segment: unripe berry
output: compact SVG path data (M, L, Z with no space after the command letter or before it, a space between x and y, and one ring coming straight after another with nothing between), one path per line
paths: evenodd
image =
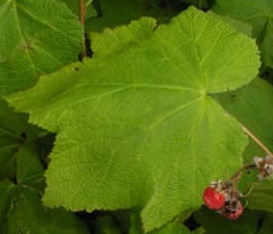
M216 189L209 187L205 189L203 195L203 200L205 204L208 208L217 210L223 207L226 201L226 200L225 196L223 192L219 191Z

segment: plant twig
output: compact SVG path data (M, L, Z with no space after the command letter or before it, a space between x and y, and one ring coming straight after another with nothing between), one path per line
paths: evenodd
M84 27L85 22L85 18L86 10L85 0L79 0L80 15L80 21L83 27Z
M85 0L79 0L80 19L81 25L82 23L83 30L85 30L85 19L86 9ZM85 35L84 37L83 46L82 53L82 57L85 57L86 55L86 50L85 39Z
M241 124L242 130L257 144L265 151L267 155L273 158L273 153L258 139L251 131Z
M246 171L247 170L252 169L256 169L256 165L254 164L247 164L245 165L241 168L230 178L230 182L234 183L238 181L241 177L242 173Z

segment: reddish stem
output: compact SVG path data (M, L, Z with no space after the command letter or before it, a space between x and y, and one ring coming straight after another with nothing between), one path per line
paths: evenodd
M86 9L85 0L79 0L80 16L80 21L82 25L84 31L85 25L85 21ZM86 55L86 50L85 39L83 42L82 57L85 57Z
M241 168L230 178L230 182L235 183L240 179L242 174L247 170L252 169L256 169L256 165L254 164L248 164L246 165L245 165Z

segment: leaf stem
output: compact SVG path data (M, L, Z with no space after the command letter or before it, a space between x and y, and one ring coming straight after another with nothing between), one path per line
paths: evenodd
M245 165L241 168L230 178L230 182L234 183L238 181L238 179L239 181L243 172L249 169L256 169L256 165L254 164L247 164Z
M252 140L264 150L267 154L268 155L273 158L273 154L259 139L247 128L243 125L241 124L242 129Z

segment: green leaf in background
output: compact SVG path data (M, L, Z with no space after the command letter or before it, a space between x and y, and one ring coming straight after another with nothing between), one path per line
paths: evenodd
M88 233L85 227L78 218L76 218L73 214L63 210L51 209L44 208L41 202L40 196L44 188L43 177L43 173L44 169L37 159L39 158L32 149L26 145L22 145L20 151L16 155L16 173L17 177L13 182L5 180L0 181L1 202L0 203L0 222L1 220L0 232L3 233L15 234L20 233L76 233L82 234L83 233Z
M271 213L267 213L265 217L265 221L264 219L263 224L261 228L258 232L258 234L271 234L273 229L273 214Z
M250 82L257 74L260 63L256 46L253 40L239 33L213 15L191 8L172 20L169 24L158 27L152 35L137 43L133 43L124 50L115 51L115 56L99 57L82 64L75 64L40 80L34 88L9 97L8 101L22 111L30 113L30 121L51 131L58 133L54 149L51 155L52 160L46 173L47 185L44 201L50 206L62 206L74 210L116 209L139 206L143 208L141 214L145 232L162 226L182 212L190 213L201 205L203 188L212 180L227 177L242 165L242 153L247 143L246 137L241 130L240 126L210 95L235 89ZM145 36L148 29L145 25Z
M184 225L176 223L170 223L168 224L167 224L163 227L161 229L150 232L149 234L169 234L173 233L178 234L189 234L191 233Z
M7 104L4 100L0 99L0 179L9 179L13 180L16 176L15 159L15 155L19 150L22 144L25 140L24 135L27 137L31 137L32 133L37 133L36 129L31 126L27 124L27 120L28 116L24 114L14 114L13 110L7 106Z
M222 106L239 121L245 125L256 137L272 151L273 149L273 117L273 89L271 85L265 81L259 78L252 81L249 85L241 88L235 91L229 92L223 94L215 95L214 98L217 99ZM249 145L246 148L244 153L245 163L248 164L252 164L254 156L258 156L263 157L265 153L255 142L251 140ZM250 189L253 183L257 182L257 178L258 172L251 170L243 176L240 182L240 188L245 194Z
M204 233L213 234L228 234L232 233L237 234L256 234L257 232L257 228L258 218L256 214L255 213L245 209L243 214L238 220L232 221L224 218L215 212L211 210L209 210L205 207L202 208L202 209L195 214L195 219L196 217L197 222L203 226L206 232Z
M100 0L100 5L99 3L101 13L102 15L97 18L92 18L86 21L86 25L87 31L93 32L96 31L101 31L105 28L108 27L112 28L123 24L127 24L132 20L134 20L139 18L144 15L142 15L143 0L129 0L131 1L123 0L117 0L113 1L109 0Z
M250 85L241 88L235 91L222 94L214 96L221 104L225 109L248 128L252 132L271 150L273 150L273 117L273 89L271 85L267 82L259 78L257 78L250 83ZM264 152L255 142L251 141L245 152L245 157L246 163L253 163L253 156L264 156Z
M272 204L273 200L273 192L272 194L273 188L273 181L271 180L266 180L268 181L264 181L258 185L256 185L248 200L248 207L255 210L261 210L271 212L273 213L273 208L271 204Z
M34 190L29 187L19 186L14 190L14 194L12 200L12 205L8 213L7 233L11 234L26 233L64 234L85 234L89 233L85 227L78 218L71 213L64 210L58 209L53 209L55 210L45 208L41 203L39 194Z
M0 181L0 193L1 197L0 202L0 233L7 233L6 231L6 227L5 223L7 222L7 213L10 207L12 195L13 193L14 185L12 182L8 181Z
M14 0L8 1L4 0L0 0L0 81L1 85L0 90L0 95L7 94L26 88L34 84L40 74L47 74L56 70L78 59L78 55L81 51L82 38L83 33L77 16L72 13L66 6L66 5L55 0L45 0L41 1L31 0Z
M187 234L191 233L182 223L178 223L174 221L168 223L164 226L159 229L154 230L150 232L147 233L150 234L173 234L171 233L180 234ZM131 223L130 227L129 234L142 234L144 233L141 220L138 212L135 212L131 214L130 219Z
M0 102L0 225L0 233L16 234L21 233L87 233L86 229L79 219L72 214L66 211L46 209L42 205L40 197L44 190L45 185L44 176L44 168L41 161L41 155L38 155L36 147L34 143L37 139L43 130L37 128L27 123L27 116L23 114L15 114L2 99Z
M241 20L252 25L253 27L253 35L257 40L259 46L262 53L261 54L262 60L265 66L273 67L273 54L272 50L273 44L273 1L269 0L258 0L260 1L252 0L217 0L216 4L215 4L213 9L217 14L228 15L233 18Z

